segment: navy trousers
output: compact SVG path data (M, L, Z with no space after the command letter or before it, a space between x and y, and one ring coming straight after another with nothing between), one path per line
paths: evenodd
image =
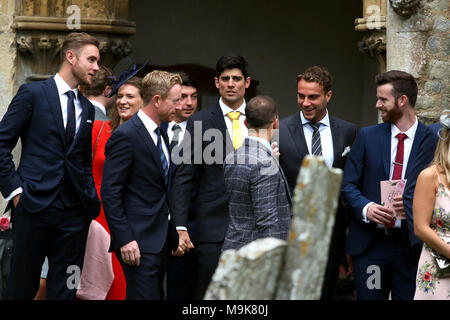
M392 300L412 300L415 292L415 280L420 251L409 245L408 237L408 233L405 223L401 229L392 229L391 235L386 235L384 229L377 230L376 235L365 252L357 256L352 256L355 282L357 293L357 298L361 300L388 300L390 293Z
M39 287L40 276L43 262L47 255L49 263L49 269L47 277L47 300L69 300L74 299L81 274L83 263L87 237L90 221L80 207L64 208L49 208L39 213L29 213L22 207L20 200L13 213L13 247L11 272L8 280L7 293L7 299L18 300L29 300L33 299Z

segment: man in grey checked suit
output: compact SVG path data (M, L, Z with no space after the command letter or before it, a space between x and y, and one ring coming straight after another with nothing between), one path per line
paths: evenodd
M230 221L223 245L222 251L229 249L237 249L259 238L272 237L287 240L291 219L291 198L287 181L277 159L273 156L270 141L272 130L278 129L278 116L277 107L273 99L267 96L257 96L249 101L245 110L246 115L245 124L249 128L249 133L242 146L226 157L224 165L224 173L226 189L229 196L229 205Z

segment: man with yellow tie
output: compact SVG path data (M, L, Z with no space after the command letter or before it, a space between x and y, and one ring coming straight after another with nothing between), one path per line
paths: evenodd
M185 136L181 147L190 153L178 167L174 176L172 191L174 195L172 205L172 213L176 226L186 226L192 195L196 208L196 227L197 242L192 244L188 231L178 230L179 235L189 247L195 246L199 265L197 289L194 299L202 299L218 263L222 246L229 223L228 200L225 187L223 169L223 161L228 153L239 147L244 139L249 134L244 124L246 103L244 97L251 80L247 71L247 62L242 56L235 54L228 54L220 58L216 65L216 71L215 84L219 91L220 99L217 103L196 113L188 119ZM221 148L217 149L218 144ZM213 136L213 139L207 138Z

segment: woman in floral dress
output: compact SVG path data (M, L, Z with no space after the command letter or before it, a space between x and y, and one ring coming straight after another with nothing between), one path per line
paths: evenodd
M424 243L419 262L416 280L416 285L415 300L428 300L432 299L439 300L450 299L450 277L446 278L438 278L436 266L433 258L430 253L432 249L450 259L450 245L444 242L440 236L450 236L450 155L449 151L450 135L450 110L445 110L440 119L443 128L439 131L439 140L432 165L421 172L417 180L414 196L413 211L415 233Z

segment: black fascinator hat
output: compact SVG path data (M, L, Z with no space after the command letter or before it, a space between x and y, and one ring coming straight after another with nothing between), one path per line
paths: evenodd
M108 97L112 97L113 95L117 93L118 89L129 80L142 70L148 63L148 61L138 68L137 69L137 65L133 65L128 69L122 72L119 76L115 77L113 77L114 79L111 84L112 88L111 87L111 91L108 96Z

